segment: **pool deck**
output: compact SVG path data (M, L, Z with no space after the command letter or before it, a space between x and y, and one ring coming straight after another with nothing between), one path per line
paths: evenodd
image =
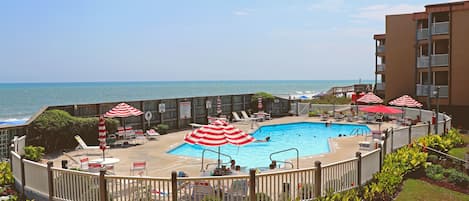
M172 155L165 152L183 143L184 135L188 133L190 129L187 130L181 131L159 136L157 140L147 141L144 144L125 148L114 148L106 150L106 157L112 157L120 159L119 163L115 164L114 171L116 175L130 175L130 171L131 163L135 161L147 161L147 171L145 175L156 177L170 177L171 171L183 171L187 173L191 176L197 176L201 175L201 159L189 157ZM370 141L371 137L359 136L342 137L332 138L329 140L331 152L322 154L304 157L300 158L300 168L310 167L314 166L314 162L318 160L324 165L335 162L348 159L354 156L359 151L363 154L368 151L359 150L358 141ZM316 117L298 117L292 116L272 119L262 122L258 122L258 126L287 123L300 122L322 122ZM89 151L79 150L66 153L77 160L88 156L90 160L102 157L102 150L91 150ZM79 167L79 164L75 163L64 155L56 157L49 156L49 160L53 160L56 167L60 167L62 160L69 160L69 167ZM257 127L251 130L251 124L243 123L234 123L235 126L249 133L253 132ZM396 127L396 124L388 123L381 123L381 129L383 130L389 127ZM378 130L378 124L366 124L372 130ZM333 123L352 124L356 124L356 122L347 122L345 121L335 122L331 119ZM213 163L215 160L206 160ZM295 165L297 161L292 161Z

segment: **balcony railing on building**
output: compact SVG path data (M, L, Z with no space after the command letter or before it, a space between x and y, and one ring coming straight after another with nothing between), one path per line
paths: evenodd
M430 58L432 58L431 61L432 66L448 66L448 54L435 54ZM424 68L429 66L429 57L427 56L420 56L422 57L417 57L417 67L420 68Z
M381 45L377 46L377 52L380 53L384 53L385 49L385 46L384 45Z
M449 22L437 22L432 24L432 35L444 34L448 34L449 32Z
M378 64L376 67L376 71L379 72L384 72L385 70L385 64Z
M428 39L429 37L429 33L428 28L421 28L423 29L418 29L417 32L417 40L421 40Z
M381 91L381 90L385 90L385 83L376 83L376 90Z
M431 97L434 97L433 93L432 93L436 88L438 86L434 85L427 85L417 84L416 87L416 95L419 96L428 96L429 92L431 95ZM439 93L439 97L443 97L444 98L448 97L448 86L446 85L439 85L440 88ZM429 89L430 86L430 91Z

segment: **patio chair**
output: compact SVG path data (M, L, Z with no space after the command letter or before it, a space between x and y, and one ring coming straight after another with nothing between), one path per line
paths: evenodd
M125 127L125 133L124 138L127 139L133 139L137 136L135 136L135 131L131 128L133 127L128 126L130 127Z
M89 158L85 157L87 158L84 158L80 159L80 169L82 170L86 170L86 172L89 168Z
M130 169L130 174L133 175L134 175L134 172L137 172L137 175L140 176L144 175L146 172L146 161L136 161L138 162L133 162Z
M150 140L157 140L157 137L161 135L153 129L149 129L151 130L147 130L146 135L147 135L147 139Z
M119 139L123 139L125 134L125 131L124 127L118 127L117 129L117 133L116 134L118 138Z
M233 117L233 121L236 122L247 122L251 119L247 119L243 118L243 119L239 117L240 116L236 113L238 112L232 112Z
M143 130L139 129L140 130L136 130L135 133L135 140L137 144L144 144L146 140L146 138L144 134Z
M327 114L321 114L320 116L320 120L323 121L327 121L329 119L329 115Z
M92 163L88 163L88 172L95 173L99 173L101 169L103 166L103 165L99 163L91 162Z
M258 118L250 117L245 111L241 111L241 113L244 119L247 119L252 121L256 121L261 119L262 118Z

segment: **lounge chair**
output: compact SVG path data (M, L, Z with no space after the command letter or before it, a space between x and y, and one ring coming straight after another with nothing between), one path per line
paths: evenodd
M139 161L137 162L133 162L130 169L130 174L133 175L134 175L134 172L137 172L137 175L141 176L145 174L146 170L146 161Z
M78 143L79 144L76 148L77 150L80 149L87 150L91 150L89 149L95 150L101 148L98 146L88 146L79 135L75 135L74 137Z
M139 129L140 130L136 130L135 133L135 138L136 144L144 144L147 139L146 138L144 134L143 130Z
M258 118L250 117L245 111L241 111L241 113L244 119L247 119L252 121L253 120L259 120L262 118Z
M80 159L80 168L81 170L85 170L88 171L89 167L89 158L85 157L87 158L84 158Z
M189 124L192 128L193 129L199 128L205 125L195 123L191 123Z
M327 121L329 119L329 115L327 114L321 114L320 116L320 120L323 121Z
M157 137L161 135L153 129L149 129L151 130L147 130L146 135L147 135L147 139L150 140L157 140Z
M233 117L233 121L238 122L246 122L250 120L248 119L244 119L246 118L242 119L241 119L237 113L238 112L232 112Z

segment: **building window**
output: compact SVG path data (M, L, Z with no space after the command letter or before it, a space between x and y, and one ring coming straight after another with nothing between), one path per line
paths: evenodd
M439 72L434 72L435 85L440 85L447 86L449 82L448 79L448 71L437 71Z

